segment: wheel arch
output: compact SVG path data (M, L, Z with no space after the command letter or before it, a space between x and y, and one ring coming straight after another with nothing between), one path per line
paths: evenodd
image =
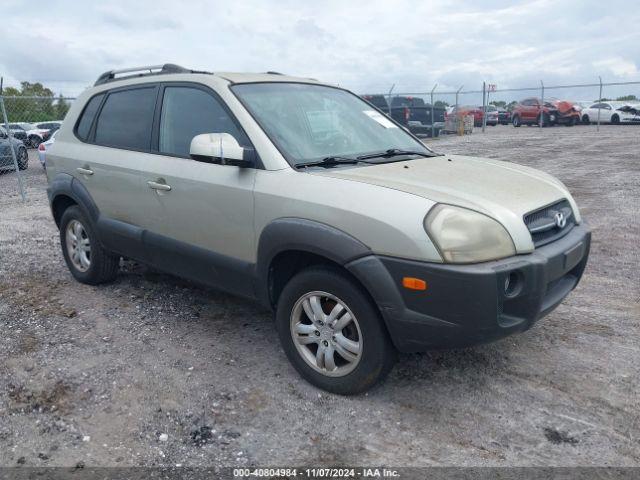
M59 173L52 180L47 190L49 198L52 213L55 223L59 227L62 216L67 208L72 205L78 205L95 225L98 218L99 212L97 207L86 187L69 174Z
M344 266L354 260L371 254L370 248L356 238L345 232L329 225L307 219L288 217L272 221L262 231L258 243L256 269L256 296L266 306L273 307L277 302L278 297L287 281L301 269L311 265L320 264L332 265L353 276Z

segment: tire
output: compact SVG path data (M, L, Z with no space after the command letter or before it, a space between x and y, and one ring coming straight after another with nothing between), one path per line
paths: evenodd
M19 170L26 170L28 167L28 153L26 148L21 146L18 150L17 155L17 159Z
M620 118L618 114L613 114L611 118L611 123L615 125L619 125L620 123Z
M518 115L514 115L516 116L513 116L512 121L513 126L516 127L516 128L521 126L521 122L520 119Z
M588 125L590 124L590 120L588 115L586 113L582 118L582 123L586 125Z
M369 389L387 375L395 363L396 354L378 310L362 287L338 269L325 266L309 267L297 274L285 286L279 298L276 313L276 324L282 346L289 360L302 377L310 383L329 392L345 395L357 394ZM329 353L317 359L320 348ZM315 312L321 311L315 320L312 304L317 306ZM332 318L329 314L338 312L331 327ZM339 350L349 355L342 357ZM348 351L343 345L348 345ZM338 329L342 321L342 328Z
M107 252L100 244L95 229L83 212L76 204L64 210L60 223L60 238L63 255L66 263L71 273L77 281L85 284L96 285L114 280L117 275L119 268L120 257ZM74 237L80 237L81 241L74 241ZM77 257L73 255L74 249L77 253Z
M576 125L578 121L576 117L574 116L575 117L571 117L565 124L565 126L570 127L572 127Z
M536 121L536 126L540 126L541 117L542 119L542 124L543 128L551 125L549 115L545 113L542 113L537 116Z
M43 140L39 137L35 135L31 135L33 136L29 137L29 145L33 148L37 149L42 141Z

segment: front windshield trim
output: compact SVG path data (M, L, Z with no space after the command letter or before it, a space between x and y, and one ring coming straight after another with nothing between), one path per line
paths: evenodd
M291 167L296 171L305 171L296 167L300 164L285 151L276 139L272 138L242 98L234 91L234 87L245 85L268 84L288 84L299 85L316 86L335 89L345 92L370 105L375 110L383 115L414 140L420 146L424 148L435 156L440 155L423 143L415 136L392 118L375 106L364 100L356 94L351 91L341 87L329 84L287 80L265 81L260 81L238 82L229 83L228 87L230 91L240 103L246 111ZM321 160L322 156L315 159L308 159L308 161L317 160ZM372 162L365 165L370 165L383 162ZM361 154L376 153L373 151L369 152L363 152Z

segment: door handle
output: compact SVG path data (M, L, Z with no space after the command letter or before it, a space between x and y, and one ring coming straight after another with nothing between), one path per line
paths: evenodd
M171 190L171 186L163 183L160 183L152 181L147 181L147 184L151 189L165 191L169 191Z
M94 173L94 171L88 168L80 168L80 167L76 169L78 173L85 175L93 175Z

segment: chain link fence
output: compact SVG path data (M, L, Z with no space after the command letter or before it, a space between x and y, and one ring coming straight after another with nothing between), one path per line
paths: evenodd
M477 110L480 121L475 121L475 126L481 128L482 133L486 131L487 117L484 113L492 105L510 112L524 97L536 97L542 106L548 101L567 100L581 110L602 101L613 101L621 105L640 105L640 81L618 82L600 82L594 83L559 85L547 85L541 80L539 85L519 88L500 88L495 84L484 82L476 89L466 89L463 85L456 89L441 88L436 83L430 91L397 90L393 84L389 90L363 94L366 97L384 97L392 114L394 109L394 104L401 105L399 99L408 97L420 100L420 104L456 112ZM590 118L589 124L599 131L601 124L609 120L600 117L600 108L595 118ZM640 108L638 108L638 122L640 125ZM546 126L542 120L538 126ZM435 136L436 132L432 132L431 136Z
M47 142L60 125L75 98L57 96L9 96L3 95L2 83L0 80L0 174L15 173L17 177L18 185L22 199L26 200L24 185L21 172L27 168L28 160L28 149L38 149L41 143Z

